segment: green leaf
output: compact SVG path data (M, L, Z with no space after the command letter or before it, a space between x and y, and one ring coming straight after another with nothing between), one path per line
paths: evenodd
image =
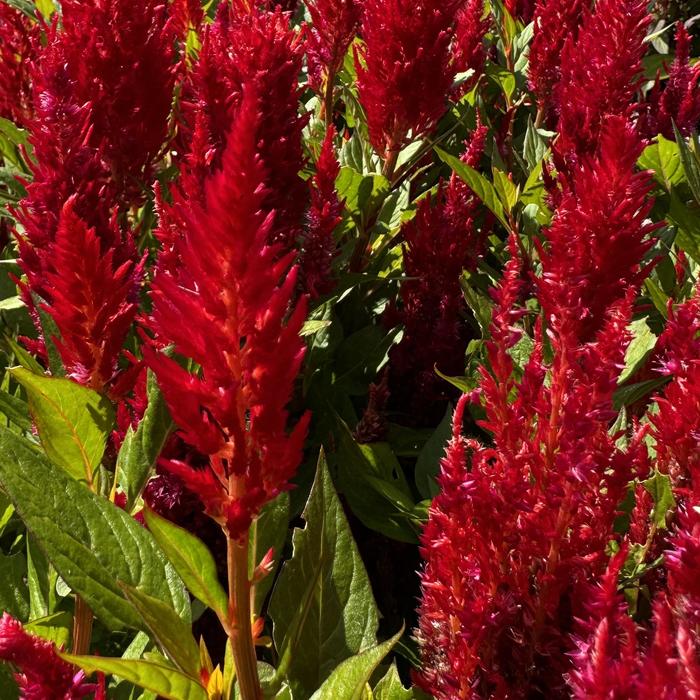
M387 443L358 444L346 424L338 417L339 433L339 448L337 454L339 488L347 500L354 515L367 527L399 541L416 544L418 540L418 528L411 518L415 506L409 486L399 462Z
M107 500L95 494L38 454L22 438L0 427L0 484L15 505L17 512L66 583L86 600L97 616L110 629L121 629L128 626L144 630L144 624L134 608L124 597L117 583L121 581L172 606L187 621L190 615L189 598L181 581L148 531L124 511Z
M676 191L672 191L670 196L671 204L667 219L678 228L675 243L696 261L694 262L700 262L700 217L695 206L693 210L680 199Z
M646 147L639 159L638 163L641 168L652 170L658 182L670 191L672 187L683 182L684 176L678 144L659 135L652 144Z
M421 496L426 499L432 498L440 491L435 479L440 471L440 462L444 454L446 444L452 433L452 419L453 407L449 404L442 420L425 445L418 458L415 469L415 480L416 486Z
M679 152L680 158L685 176L694 198L700 205L700 162L698 156L698 145L697 138L694 137L693 142L694 150L691 151L685 139L679 131L675 123L673 123L673 127Z
M164 400L155 380L155 375L149 370L147 380L147 390L148 404L143 417L135 431L130 426L121 447L117 460L117 468L119 475L119 482L127 497L127 508L131 509L146 483L154 465L173 427L173 423Z
M143 660L130 660L126 659L75 655L63 653L59 655L66 661L81 668L88 674L100 672L117 676L138 686L151 691L168 700L207 700L207 693L200 683L189 677L178 670L164 664Z
M348 659L335 668L323 685L312 695L311 700L363 700L366 686L370 679L373 672L391 650L403 633L402 629L393 637L385 642Z
M200 657L199 648L192 634L190 624L182 620L170 606L130 586L121 583L121 588L127 598L134 606L149 629L151 634L167 657L174 662L179 669L195 679L199 677L200 665Z
M494 167L493 170L494 186L506 211L510 212L518 201L520 193L518 187L511 181L506 173Z
M477 383L474 378L465 376L458 376L460 377L446 375L439 371L439 370L436 366L433 371L441 378L462 391L464 393L468 393L474 390Z
M38 376L23 368L12 368L11 374L26 390L29 400L29 408L35 422L44 450L51 461L62 468L75 479L84 480L90 485L104 453L106 441L114 423L114 409L107 398L68 379Z
M6 418L25 431L30 431L32 427L32 422L29 416L29 407L27 403L20 398L12 395L4 391L0 390L0 411Z
M635 403L655 390L659 388L669 381L667 377L662 377L636 383L621 387L614 393L613 400L614 410L618 410L624 406L628 406Z
M618 384L622 384L635 374L644 363L656 344L657 338L647 324L645 318L631 322L630 327L633 337L626 351L624 368L618 379Z
M29 615L29 605L28 594L25 580L27 561L22 552L7 556L0 552L0 611L6 611L21 620L26 620Z
M283 492L275 499L267 504L256 519L250 529L249 550L249 577L252 577L255 568L271 548L273 550L275 560L279 561L287 535L290 513L290 498L288 492ZM274 581L274 572L272 572L255 585L254 598L254 612L258 615Z
M272 594L269 610L274 625L273 636L281 659L278 671L280 679L287 678L295 697L308 697L326 679L333 668L343 660L375 644L378 624L378 615L369 580L342 508L334 489L323 452L321 453L315 480L302 516L306 526L293 532L293 557L285 562Z
M221 620L228 620L228 598L219 581L215 562L211 553L204 543L191 533L156 514L148 508L144 508L144 517L149 530L166 555L177 572L193 595L213 610Z
M363 226L381 206L392 188L389 181L381 175L375 174L363 175L351 167L345 166L340 169L336 184L336 188L339 199L345 203L345 207L356 221Z
M18 309L26 307L21 297L16 295L11 297L0 300L0 311L9 311Z
M447 164L463 181L467 183L474 193L497 218L507 230L511 230L505 217L504 210L493 185L482 175L477 171L450 154L437 147L436 146L435 150L441 160Z
M669 298L656 283L650 278L646 278L644 285L654 306L664 318L667 318L668 310L668 304Z
M670 477L655 470L653 476L641 483L652 497L654 504L654 509L652 515L652 519L657 528L662 529L667 529L667 518L669 511L675 507L676 503L673 493L672 483Z
M390 667L382 679L378 682L373 691L373 700L418 700L424 698L427 700L428 696L420 690L413 688L405 688L399 676L395 663L390 666Z
M61 611L33 620L25 625L25 629L32 634L39 636L54 643L57 647L68 646L70 640L73 620L73 616L68 611Z

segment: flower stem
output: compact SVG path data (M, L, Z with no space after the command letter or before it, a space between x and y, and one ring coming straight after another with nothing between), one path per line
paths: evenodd
M88 653L91 639L93 620L93 615L92 611L86 602L80 596L76 594L75 599L75 606L73 622L72 647L73 654L82 655Z
M257 661L251 625L251 585L248 575L248 531L245 535L241 540L233 540L227 534L227 557L229 588L229 633L241 700L263 700L257 669Z

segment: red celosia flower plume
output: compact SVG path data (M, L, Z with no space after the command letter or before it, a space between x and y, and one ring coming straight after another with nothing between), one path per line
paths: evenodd
M648 173L636 173L634 167L643 147L634 128L622 117L610 117L601 126L600 144L594 156L583 158L562 196L551 226L546 231L547 247L541 253L545 273L539 282L539 298L548 320L559 330L565 325L569 325L574 335L583 341L589 340L602 327L607 309L622 298L627 287L640 285L649 269L640 263L653 242L648 235L657 227L645 222L653 203L648 198L652 184Z
M136 313L141 269L130 260L117 264L113 249L103 250L95 231L77 216L73 208L75 199L69 199L62 211L55 240L49 250L54 268L46 274L46 283L50 291L44 309L50 314L61 336L53 338L69 377L100 392L114 380L123 342Z
M360 16L360 2L356 0L308 0L307 6L312 23L308 30L306 48L309 70L309 83L315 90L320 91L328 81L334 78L342 64L348 49L355 35Z
M700 76L700 67L690 65L690 50L691 38L683 23L677 24L675 58L668 72L668 78L662 91L658 81L650 96L645 115L647 136L651 137L662 134L671 140L675 139L673 128L674 121L682 136L688 136L697 126L700 119L700 92L697 87Z
M430 0L364 0L361 31L365 44L355 55L360 100L366 113L371 142L378 153L385 159L395 158L411 137L417 138L431 131L445 110L445 98L453 81L454 70L450 65L450 47L456 13L461 4L460 0L449 0L442 2Z
M335 183L340 167L335 155L333 141L335 134L334 128L330 127L324 140L316 166L316 172L312 180L311 195L311 205L307 217L307 225L303 237L300 261L300 274L302 287L314 298L329 292L334 288L331 266L336 253L336 246L333 236L333 232L342 219L342 204L338 199Z
M484 0L467 0L457 13L453 47L453 65L456 73L462 73L470 70L474 73L468 80L459 87L459 95L463 94L472 87L482 72L486 58L486 50L484 38L491 24L491 18L490 13L484 18Z
M401 284L401 309L390 309L386 321L392 325L400 323L405 327L402 341L392 349L390 357L390 382L392 399L419 421L431 415L437 404L444 403L448 396L446 383L435 374L435 367L447 375L463 374L465 352L471 333L466 318L466 306L460 283L463 270L474 269L478 261L485 236L476 222L482 210L480 201L460 178L454 174L449 183L440 185L435 196L422 199L419 203L416 216L401 228L404 239L404 268L409 279ZM462 159L473 167L477 167L482 156L488 129L484 126L478 126ZM439 414L444 413L444 406L437 405Z
M78 700L92 695L97 691L100 698L105 697L96 685L85 681L85 675L60 658L57 654L54 644L24 631L22 624L5 612L0 619L0 660L13 664L19 671L14 675L23 700Z
M577 37L568 37L561 56L560 77L554 100L559 119L556 152L569 164L577 163L579 158L594 151L597 146L601 128L607 115L630 115L634 105L634 98L642 78L642 60L647 48L645 38L652 17L648 14L646 0L601 0L595 4L595 11L586 11Z
M608 429L615 416L613 397L630 338L628 327L634 297L645 276L643 258L647 251L649 175L633 173L639 149L634 131L623 118L607 120L596 156L584 159L582 170L571 180L540 251L541 273L532 285L522 277L518 238L511 237L510 257L498 292L487 349L488 368L482 367L480 389L472 398L480 401L486 417L479 424L492 435L492 447L473 441L456 451L452 442L440 478L441 493L435 498L422 542L426 560L420 625L424 686L440 700L479 697L527 697L544 693L553 698L567 698L566 675L571 669L569 626L573 616L586 616L579 591L606 571L605 550L615 535L615 518L630 481L650 471L643 429L632 430L624 447ZM523 336L516 323L526 313L522 293L531 285L544 312L535 327L528 361L517 368L510 350ZM611 628L610 613L594 634L593 647L611 649L618 632ZM607 255L615 257L615 268L604 261ZM623 677L609 666L610 678ZM545 348L543 337L545 323L549 342ZM615 574L611 573L606 583L608 592Z
M14 121L18 126L25 127L30 123L33 112L31 92L30 64L40 47L39 41L40 25L25 14L2 1L0 5L0 64L3 68L0 72L0 117Z
M572 0L565 2L558 0L537 0L534 13L534 36L530 47L528 75L529 86L536 96L538 108L543 114L551 108L552 95L559 81L560 75L561 53L568 38L575 41L584 10L588 5L587 0Z
M522 19L525 23L529 22L532 16L534 1L532 0L505 0L505 6L512 17Z
M303 167L302 134L305 118L299 115L300 86L298 80L303 58L303 41L299 33L289 26L288 18L280 9L269 11L254 7L245 12L235 10L228 3L221 3L215 22L207 28L198 62L186 86L183 110L184 129L189 138L187 146L187 179L182 185L189 198L201 196L202 183L206 175L219 167L230 125L240 106L243 86L252 81L257 85L261 99L260 108L265 116L257 123L259 152L265 166L267 194L263 206L266 212L276 211L275 241L291 248L299 234L308 196L307 188L299 174Z
M156 275L152 293L154 307L150 321L160 343L173 343L177 352L195 362L200 370L194 374L154 349L145 349L147 361L154 370L175 422L179 425L183 439L211 459L205 469L196 469L173 460L168 465L201 500L210 516L225 527L232 538L243 536L260 507L287 487L299 463L308 420L305 416L288 436L286 406L305 350L299 334L306 312L303 300L290 310L297 276L290 268L290 254L283 255L281 247L267 242L274 238L275 216L264 212L266 174L257 150L262 114L258 93L247 87L228 138L220 170L207 179L204 188L204 204L184 203L180 216L185 228L174 242L179 265L175 271L166 267Z

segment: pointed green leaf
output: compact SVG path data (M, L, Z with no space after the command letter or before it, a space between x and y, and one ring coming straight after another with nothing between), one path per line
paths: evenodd
M691 151L685 139L679 131L675 123L673 123L673 127L684 173L694 198L700 205L700 161L696 150ZM693 145L697 149L697 140L695 136L693 140Z
M313 695L311 700L363 700L366 686L373 672L394 646L404 631L400 630L398 634L386 641L346 660L337 667L323 684Z
M213 610L222 621L228 619L228 598L219 581L215 561L207 546L194 535L145 507L144 516L148 528L192 594Z
M106 499L95 494L37 453L22 438L0 427L0 484L15 505L17 512L66 583L86 600L95 613L107 627L114 629L129 627L144 629L145 625L132 605L124 597L116 581L122 581L170 605L187 621L190 615L189 598L181 581L148 531L125 512Z
M25 389L29 398L29 408L36 424L43 447L51 461L62 468L75 479L92 483L94 474L102 459L107 439L114 423L114 409L107 398L68 379L38 376L23 368L13 368L10 373Z
M130 660L126 659L60 654L66 661L79 667L89 674L100 672L110 675L115 675L138 686L151 691L168 700L207 700L207 693L200 683L189 677L178 670L164 664L143 660Z
M463 162L458 158L436 147L435 150L441 160L451 167L454 172L465 182L467 183L474 193L483 203L497 218L508 231L509 226L504 214L504 210L493 185L480 173Z
M288 680L295 697L308 697L326 679L333 668L343 660L373 645L378 625L378 614L367 575L340 503L335 492L323 453L321 453L315 480L302 516L306 524L304 528L295 530L293 536L293 557L284 564L273 591L269 611L274 624L274 638L280 657L279 676Z
M274 558L278 563L288 532L290 509L290 498L288 492L283 492L275 499L266 505L254 522L250 529L249 550L249 577L253 574L255 568L271 548L274 553ZM255 586L254 597L254 611L257 615L261 612L262 606L274 580L274 570Z
M29 614L29 602L25 579L27 561L22 552L7 556L0 552L0 611L5 611L22 620L26 620Z
M395 662L390 667L382 679L378 682L373 691L374 700L417 700L424 698L427 700L428 696L420 690L413 688L405 688L399 676Z
M131 509L146 483L154 465L173 427L172 420L153 374L149 369L147 380L147 393L148 403L145 413L136 430L129 428L118 455L117 464L119 482L127 497L127 508Z
M0 390L0 413L23 430L30 431L32 427L32 422L29 416L29 407L27 403L20 398Z
M163 652L171 660L185 673L194 678L199 678L200 660L199 648L192 634L190 624L177 615L173 608L159 600L125 584L120 585L127 598L134 606Z
M654 508L652 516L653 521L658 528L663 529L667 529L667 517L670 510L675 507L676 503L673 493L672 483L670 477L666 474L655 471L652 477L641 483L652 497L654 504Z

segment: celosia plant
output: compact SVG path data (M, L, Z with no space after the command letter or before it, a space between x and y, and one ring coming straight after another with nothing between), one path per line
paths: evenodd
M503 698L692 698L700 687L699 571L700 361L698 76L693 13L686 3L633 0L417 0L168 0L0 0L0 568L0 698L176 700L400 700Z

